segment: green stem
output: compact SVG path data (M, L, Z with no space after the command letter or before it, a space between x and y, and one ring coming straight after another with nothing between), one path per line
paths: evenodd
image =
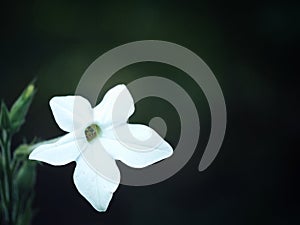
M2 155L1 153L2 157L1 156L2 161L1 166L2 166L1 171L2 171L1 175L0 190L0 196L2 204L1 220L0 221L1 223L7 221L8 211L8 207L7 209L8 204L8 200L6 188L6 180L5 169L6 171L5 161L6 161L4 157L5 153L5 149L2 140L0 140L0 144ZM1 137L0 139L2 139Z
M3 137L2 144L4 160L4 179L5 182L4 187L5 189L4 194L7 201L6 202L6 207L7 211L6 211L8 215L6 216L7 224L10 225L14 225L12 220L14 220L12 215L13 209L13 183L11 165L11 153L10 149L11 143L11 135L6 133L6 131L3 131Z
M18 169L20 165L20 161L16 159L13 159L11 165L11 169L13 176L15 174Z
M6 214L7 216L7 201L4 191L5 191L4 184L3 186L4 182L1 182L0 191L0 198L2 202L0 215L0 223L1 225L3 221L4 223L5 217Z

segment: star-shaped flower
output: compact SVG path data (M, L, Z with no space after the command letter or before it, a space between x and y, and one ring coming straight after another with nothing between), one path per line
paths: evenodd
M80 96L73 96L55 97L50 100L50 105L55 119L60 128L69 133L63 136L55 143L40 145L30 154L29 159L42 161L57 166L66 164L76 160L76 166L73 177L75 185L80 193L85 197L96 210L101 211L106 211L113 194L117 188L120 182L120 173L115 160L119 160L131 167L136 168L143 168L168 157L172 155L173 151L172 147L157 134L154 130L147 126L139 124L128 124L127 121L134 111L134 102L131 95L125 85L117 85L106 93L101 103L94 108L92 108L89 102L84 98Z

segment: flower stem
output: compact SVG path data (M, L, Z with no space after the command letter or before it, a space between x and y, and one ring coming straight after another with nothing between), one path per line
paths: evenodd
M2 139L1 144L3 159L3 174L4 176L3 183L1 186L1 195L4 201L4 206L6 214L4 217L4 221L9 225L14 225L14 220L12 212L13 212L13 183L11 165L11 152L10 148L11 144L11 135L4 130L2 132Z

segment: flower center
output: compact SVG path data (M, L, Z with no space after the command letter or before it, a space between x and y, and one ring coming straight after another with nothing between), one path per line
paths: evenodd
M93 140L100 134L101 130L99 126L95 124L93 124L89 126L85 129L85 135L88 142L91 142Z

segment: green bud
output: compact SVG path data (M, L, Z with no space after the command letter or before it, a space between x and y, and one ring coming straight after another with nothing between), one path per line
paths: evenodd
M34 86L35 85L31 84L25 89L24 96L25 99L30 98L30 95L31 97L34 93Z
M0 120L0 129L3 130L9 130L10 128L10 123L9 112L4 102L2 101L1 105Z
M47 144L51 144L58 141L60 138L61 137L45 141L40 142L33 144L34 143L28 144L22 144L15 149L14 152L14 158L17 160L21 160L28 159L28 158L30 154L33 150L41 145Z
M19 159L17 160L28 158L29 154L31 153L33 149L32 145L23 144L19 146L14 152L14 158Z
M18 188L19 192L20 195L28 193L32 191L32 187L34 186L36 178L36 162L27 160L27 161L24 162L17 173L16 178L16 184Z
M35 92L35 88L33 84L29 84L19 97L15 102L12 107L10 111L10 118L12 129L13 132L17 132L20 128L23 123L25 122L25 118L27 114L28 110L34 96Z

